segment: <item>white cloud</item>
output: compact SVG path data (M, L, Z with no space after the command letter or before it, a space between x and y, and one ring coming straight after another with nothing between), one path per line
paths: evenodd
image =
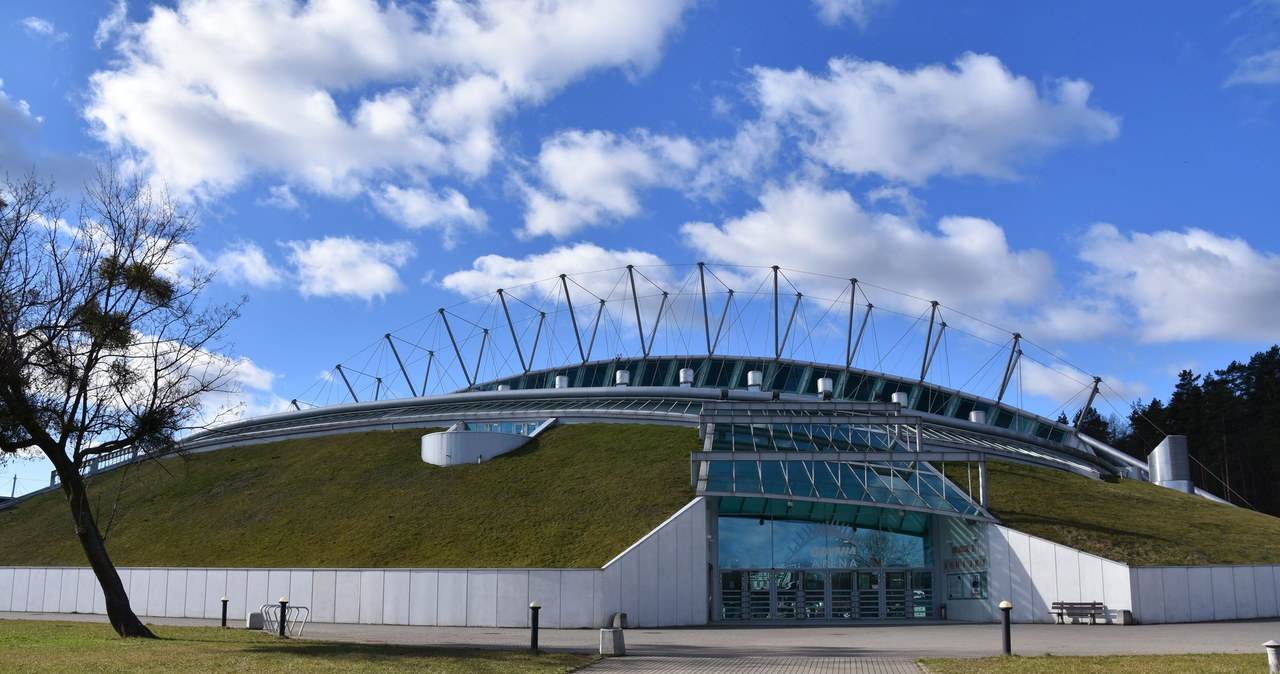
M548 191L526 188L527 207L523 235L529 237L546 234L562 239L584 227L607 221L633 216L642 211L637 190L661 185L680 186L698 163L698 149L688 139L654 135L639 131L626 138L604 131L586 132L571 129L544 142L537 163L538 175Z
M42 120L31 112L29 104L25 101L11 99L3 90L4 81L0 79L0 164L9 167L23 167L31 165L36 152L34 148L39 138L42 126Z
M1057 401L1070 406L1065 411L1070 419L1085 404L1094 377L1061 362L1047 365L1023 357L1019 362L1018 384L1023 394L1042 396L1050 400ZM1105 399L1113 400L1117 399L1121 403L1146 396L1146 389L1141 383L1125 381L1114 375L1099 375L1104 383L1100 391ZM1114 412L1108 408L1100 398L1092 405L1105 417Z
M390 183L382 185L381 191L370 193L375 207L387 217L409 228L429 228L442 230L443 246L447 249L452 249L456 243L458 231L464 229L481 231L486 228L488 217L483 211L471 207L466 197L456 190L448 189L437 195L425 189L413 188L401 188Z
M935 175L976 175L997 178L1016 177L1016 166L1060 145L1079 140L1096 142L1113 138L1120 132L1118 118L1088 105L1092 85L1080 80L1058 80L1043 93L1027 78L1012 75L994 56L967 53L950 66L930 65L908 72L883 63L840 58L829 61L829 74L823 78L802 70L786 71L762 67L754 68L756 92L765 118L791 127L802 139L802 148L810 157L832 168L852 174L878 174L888 179L918 184Z
M266 205L286 210L296 210L300 209L300 203L289 185L275 185L268 188L269 196L265 198L257 200L257 204L262 205Z
M828 25L837 26L847 20L852 22L861 27L865 27L872 12L879 6L888 4L891 0L812 0L816 6L819 18Z
M1280 313L1273 309L1280 304L1280 255L1254 250L1244 239L1222 237L1200 229L1124 234L1112 225L1099 224L1091 228L1081 244L1080 258L1094 267L1090 279L1094 292L1121 305L1120 311L1146 342L1208 339L1274 340L1280 332Z
M30 35L43 37L47 37L52 42L59 42L65 40L68 36L66 32L58 33L54 23L46 19L32 16L24 18L21 22L24 28Z
M155 6L146 22L120 28L118 65L94 74L85 113L99 137L114 147L138 150L176 191L228 191L256 173L268 173L323 194L351 197L387 180L386 175L483 175L500 151L494 125L520 105L537 104L594 70L613 68L642 73L659 59L664 38L676 27L689 0L568 0L531 3L514 0L441 0L428 6L359 0L303 3L297 0L181 0L173 7ZM99 27L103 35L115 31L114 14ZM406 190L420 183L397 185Z
M289 250L289 259L295 267L301 294L305 296L336 297L370 300L404 289L398 271L416 252L411 244L404 242L388 243L363 241L347 237L327 237L319 240L291 241L284 244Z
M949 306L990 311L1010 304L1025 305L1042 298L1053 284L1053 269L1048 254L1038 250L1012 250L1000 226L979 218L948 216L939 220L936 232L922 229L910 219L891 214L867 212L847 192L798 183L789 187L769 186L761 196L759 209L719 225L703 222L685 224L681 230L687 243L704 260L743 265L775 265L843 278L853 277L921 298L935 299Z
M241 242L230 247L219 254L214 263L224 281L234 282L243 281L254 287L265 287L275 285L283 279L282 273L267 260L263 251L258 245L247 242Z
M568 246L560 246L544 253L531 254L522 258L513 258L497 255L485 255L474 260L471 269L451 273L441 280L442 286L465 296L478 296L490 293L500 288L507 289L549 279L560 274L575 274L583 272L618 269L629 264L641 267L666 265L657 255L633 249L611 250L589 243L579 243ZM599 296L610 295L606 288L594 288ZM576 278L575 281L590 285L590 280ZM616 283L616 279L611 277L606 283Z
M127 15L127 4L125 0L116 0L109 14L100 20L95 30L93 41L95 48L100 48L125 26Z
M1225 83L1226 85L1249 84L1269 85L1280 84L1280 49L1272 49L1263 53L1252 55L1243 59Z

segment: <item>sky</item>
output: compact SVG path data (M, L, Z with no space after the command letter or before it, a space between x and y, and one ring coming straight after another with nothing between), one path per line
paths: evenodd
M1125 416L1129 401L1168 396L1180 370L1212 371L1272 345L1280 326L1280 0L1045 3L893 0L403 1L299 0L4 0L0 5L0 169L13 175L35 170L74 195L99 162L110 160L166 189L201 220L188 261L219 271L209 299L250 298L228 335L239 369L241 414L273 413L332 377L329 369L387 333L479 294L557 275L635 265L746 264L854 278L928 299L1022 334L1108 384L1099 411ZM46 485L48 467L35 462L0 466L0 493Z

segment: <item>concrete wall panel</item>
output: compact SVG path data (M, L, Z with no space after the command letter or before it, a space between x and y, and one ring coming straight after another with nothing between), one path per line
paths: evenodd
M360 583L359 622L363 624L380 624L383 617L384 583L385 572L381 570L361 570L360 575Z
M13 587L11 597L11 611L28 611L28 595L33 586L31 582L32 568L16 568L13 579ZM44 590L40 588L41 594Z
M1189 615L1189 620L1193 622L1208 621L1214 620L1214 601L1212 577L1212 569L1201 567L1193 567L1188 569L1187 576Z
M272 597L270 591L268 569L248 569L246 579L246 592L245 596L246 608L247 612L258 612L263 605L270 603L275 603L279 596Z
M1274 582L1274 575L1270 566L1254 566L1253 571L1253 576L1254 595L1256 600L1257 617L1275 617L1280 614L1277 609L1277 601Z
M141 605L145 611L144 615L155 616L164 616L167 604L168 576L168 569L149 568L135 571L148 577L147 583L148 593L146 603Z
M528 572L528 597L530 602L537 601L542 605L540 620L540 625L550 628L559 628L564 625L562 614L562 598L561 591L564 580L562 576L563 572L558 569L535 569Z
M606 621L600 608L599 587L604 575L596 570L564 570L560 572L560 602L561 628L587 628L604 626Z
M206 569L205 592L209 604L205 608L204 618L221 618L221 598L225 596L231 599L227 593L227 571L223 569ZM228 605L228 626L235 624L236 613L231 610L231 605L229 600Z
M290 571L287 569L271 569L266 571L268 579L267 584L266 597L262 603L278 604L281 598L287 598L291 604L297 603L297 599L290 594Z
M1234 619L1238 614L1235 599L1234 578L1230 567L1212 567L1212 583L1214 603L1214 620L1225 620Z
M1165 615L1165 622L1187 622L1191 620L1190 587L1188 569L1184 567L1167 567L1162 570L1161 577Z
M243 569L231 569L226 572L226 595L230 599L229 606L229 620L233 618L237 624L242 625L248 613L257 610L257 606L250 606L248 598L248 571Z
M437 612L439 572L435 570L415 570L410 573L410 613L409 620L411 625L437 625L438 616Z
M128 578L121 578L126 588L132 606L137 610L144 613L148 603L148 586L149 575L143 569L127 569L128 573Z
M1089 601L1100 600L1100 597L1084 597L1081 586L1081 555L1079 551L1061 546L1053 545L1053 563L1055 571L1055 590L1053 598L1049 601ZM1046 611L1050 608L1045 606Z
M315 571L308 569L292 569L289 571L288 590L287 595L290 600L290 605L305 607L313 614L314 594L313 590Z
M10 567L8 568L0 568L0 611L14 611L12 602L15 584L14 579L16 569Z
M78 570L73 568L65 568L61 570L59 581L60 583L57 611L60 613L74 613L77 602L77 587L79 579Z
M181 616L191 618L206 618L212 607L206 605L210 604L220 606L219 595L209 595L206 591L206 587L208 571L204 569L187 569L183 593L184 601Z
M164 578L165 596L161 615L168 617L183 617L185 613L186 601L187 579L189 569L163 569Z
M359 571L347 570L338 570L335 576L335 599L334 622L353 624L360 622L361 595L361 575Z
M498 571L490 569L475 569L468 572L467 583L467 591L466 626L491 626L496 624L497 616L497 583Z
M529 571L521 569L510 569L497 571L496 604L496 625L502 627L526 627L530 625L530 609L528 608L531 601ZM544 604L539 617L540 627L546 624L547 612Z
M336 622L336 592L337 572L333 570L314 570L311 577L311 619L318 622Z
M381 622L385 624L400 625L408 625L410 613L410 589L411 583L410 572L406 570L389 570L384 573Z
M1254 573L1252 567L1232 567L1237 610L1238 614L1235 618L1242 619L1252 619L1258 617L1256 591L1254 587Z
M468 570L440 570L438 577L438 592L437 615L438 625L466 625L468 613L467 603L468 599Z

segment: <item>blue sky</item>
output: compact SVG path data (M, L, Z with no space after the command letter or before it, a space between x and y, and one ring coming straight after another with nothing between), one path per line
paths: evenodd
M1180 369L1206 371L1271 345L1280 333L1280 165L1280 2L918 2L909 0L521 2L506 1L382 3L362 0L188 0L153 4L108 0L6 0L0 7L0 167L12 174L33 169L72 191L108 155L166 186L202 220L189 260L221 269L212 298L251 297L231 332L247 414L275 411L312 388L322 372L394 329L480 293L565 273L648 263L743 262L859 279L944 303L1025 335L1109 383L1109 406L1168 393ZM20 489L37 486L43 466L22 466Z

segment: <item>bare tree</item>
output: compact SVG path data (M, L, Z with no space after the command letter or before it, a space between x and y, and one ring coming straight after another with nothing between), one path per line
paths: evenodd
M131 608L125 589L109 555L90 502L82 468L96 457L125 449L156 458L176 450L178 437L201 424L201 396L228 389L232 384L233 362L221 354L220 334L238 312L239 304L207 306L198 301L211 275L182 267L182 256L194 228L192 216L138 178L123 178L114 166L106 166L85 186L75 220L64 219L65 203L57 197L52 183L32 175L0 182L0 453L40 451L52 462L70 509L74 531L101 586L111 626L123 637L153 637Z

